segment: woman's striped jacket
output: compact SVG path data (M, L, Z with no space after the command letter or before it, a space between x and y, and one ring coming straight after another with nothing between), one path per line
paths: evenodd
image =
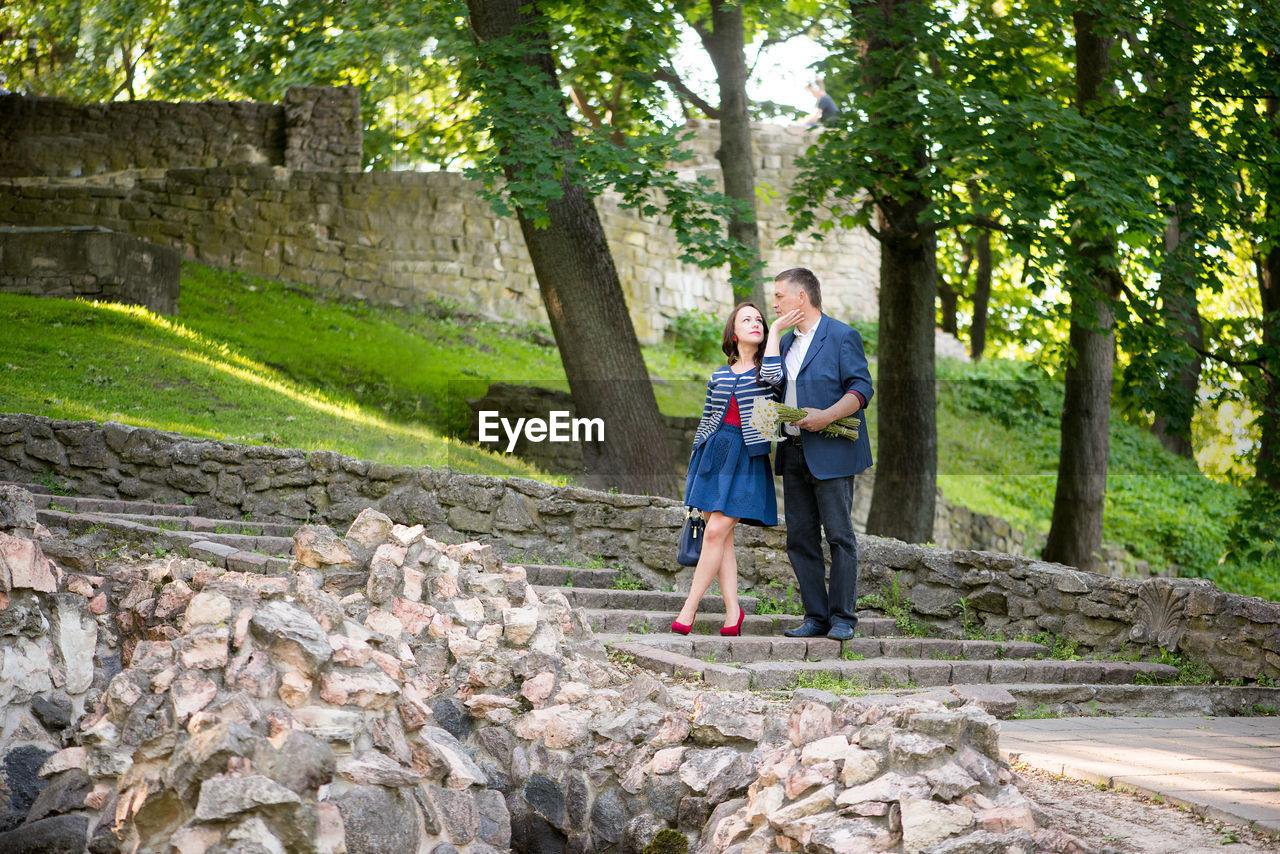
M762 398L780 400L778 388L782 382L783 364L780 356L764 357L758 378L754 370L742 375L735 374L729 364L718 368L710 376L702 416L694 437L693 447L694 451L720 427L731 396L737 393L743 436L749 455L756 456L767 454L772 443L749 423L755 400Z

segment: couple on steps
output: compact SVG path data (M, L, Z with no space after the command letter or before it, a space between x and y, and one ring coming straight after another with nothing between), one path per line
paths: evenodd
M671 627L676 633L690 633L699 603L714 578L719 580L726 612L722 635L738 636L745 618L737 596L737 566L732 542L736 522L765 526L777 524L773 473L782 476L788 551L806 616L800 626L786 631L787 637L828 637L842 641L853 638L856 622L857 549L851 516L854 476L872 465L868 430L862 429L854 440L818 433L836 420L862 411L874 394L860 333L822 312L820 282L808 268L793 268L774 277L772 307L776 319L771 328L753 303L737 304L726 323L722 345L729 362L712 373L687 475L685 503L703 512L706 522L705 538L686 602ZM772 468L769 461L770 440L751 425L751 409L759 400L778 400L807 414L785 426ZM832 555L829 587L821 541L824 532Z

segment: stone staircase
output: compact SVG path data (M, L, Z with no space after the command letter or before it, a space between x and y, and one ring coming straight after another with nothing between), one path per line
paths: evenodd
M38 484L16 483L32 494L39 522L49 528L66 530L78 538L104 530L113 538L125 540L144 550L157 554L177 553L231 570L275 574L288 571L296 525L238 520L217 520L200 517L193 506L54 494L49 487ZM50 554L78 564L86 559L83 554Z
M953 705L974 699L1002 718L1014 714L1241 714L1263 701L1280 707L1280 689L1154 684L1178 679L1178 669L1158 662L1054 659L1045 645L1023 640L903 636L892 619L868 610L860 615L856 638L843 644L826 638L790 639L782 633L802 621L798 615L764 613L758 597L739 597L746 616L740 637L720 637L724 605L719 595L706 596L690 636L674 635L669 628L684 600L684 593L631 588L635 578L625 571L523 563L533 586L541 592L556 589L585 614L599 640L615 653L651 671L724 689L787 692L810 686L851 693L894 696L924 692ZM296 525L201 518L191 506L58 495L41 485L16 484L33 493L40 523L50 528L66 530L82 545L100 531L104 542L124 540L145 553L186 555L232 570L277 575L289 569ZM74 565L89 547L71 545L72 553L50 555Z
M869 611L860 614L857 638L843 643L825 638L795 639L783 637L783 631L801 623L801 616L758 613L760 601L745 595L740 600L746 614L741 637L727 638L719 635L724 605L719 596L706 596L690 636L671 634L669 626L684 601L684 593L611 588L627 576L612 570L575 570L565 567L525 564L530 581L540 590L559 589L573 606L583 608L598 638L614 651L633 657L637 664L660 673L698 679L716 687L734 690L789 691L804 683L844 681L843 688L900 692L945 686L1001 685L1005 688L1027 686L1124 686L1177 678L1178 669L1161 663L1052 659L1046 646L1029 641L900 636L893 620Z

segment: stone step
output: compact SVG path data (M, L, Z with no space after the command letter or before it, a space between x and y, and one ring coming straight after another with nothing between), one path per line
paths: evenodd
M835 658L816 661L779 661L736 663L709 662L634 640L609 644L612 650L633 657L635 663L662 674L699 679L713 686L731 690L794 690L803 676L844 680L852 690L908 689L935 686L985 684L1047 683L1083 685L1133 683L1141 674L1149 678L1176 678L1177 668L1150 662L1061 661L1055 660L1003 660L933 661L909 658L880 658L851 661Z
M110 514L84 513L71 513L55 510L39 510L36 517L40 523L51 528L64 528L78 536L98 527L150 547L180 552L184 549L193 556L206 559L207 555L239 555L236 568L240 571L252 571L252 567L261 563L270 567L269 572L280 572L287 569L293 545L292 538L262 536L258 537L226 534L217 534L160 527ZM215 564L230 567L225 560L210 560ZM194 548L199 544L206 550L197 555ZM216 547L210 552L208 546Z
M1080 684L1131 684L1141 673L1151 678L1177 678L1177 668L1153 662L1131 662L1034 660L929 661L905 658L900 659L882 658L858 661L818 662L765 662L742 665L751 673L751 688L784 690L795 686L800 673L827 674L844 679L856 680L868 687L926 687L956 684L1013 684L1025 682Z
M34 496L39 495L49 495L53 494L52 489L48 486L38 483L30 483L15 481L9 481L0 479L0 486L16 486L30 493Z
M613 589L623 573L615 569L591 569L558 565L536 564L514 564L522 567L526 570L528 583L539 586L602 589Z
M1280 715L1280 688L1251 686L1104 684L1073 685L1034 683L1024 683L1006 686L1019 705L1015 717L1036 717L1096 715L1119 716L1150 715L1154 717L1192 715L1219 716Z
M129 513L115 514L119 518L151 525L153 527L166 527L176 530L185 530L222 535L267 536L292 539L298 525L275 523L262 523L249 521L213 519L194 515L181 517L155 515L149 516Z
M679 615L677 610L663 611L597 609L583 608L594 632L606 634L665 635L680 637L671 632L670 624ZM790 615L768 615L748 614L741 629L744 636L760 636L764 635L782 637L784 630L800 625L803 617ZM892 619L868 615L858 620L858 635L865 637L883 637L894 633L895 625ZM724 624L724 613L704 612L699 613L695 619L693 634L719 636L719 630Z
M558 591L564 595L571 606L598 610L658 611L678 613L686 598L686 593L670 591L636 590L581 587L555 587L544 585L533 585L539 593L552 590ZM711 614L723 614L724 604L721 595L708 594L702 599L701 610ZM740 607L749 615L757 613L758 603L756 597L739 596Z
M724 637L717 635L699 636L655 633L641 637L634 634L597 634L597 638L607 644L631 641L709 662L741 664L745 663L864 658L917 659L923 661L1015 660L1042 659L1050 652L1044 645L1024 641L1004 642L931 638L873 637L860 636L844 643L826 638L796 639L783 637Z
M194 506L135 501L68 495L55 495L47 491L43 493L32 493L33 502L36 509L59 508L64 512L81 513L99 513L119 515L127 514L148 517L159 516L172 518L179 517L183 518L197 515L197 510ZM31 484L14 484L31 492Z

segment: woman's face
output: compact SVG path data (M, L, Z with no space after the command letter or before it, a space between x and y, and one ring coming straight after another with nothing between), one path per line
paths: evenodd
M752 307L745 307L739 311L735 319L734 334L740 342L744 341L758 343L764 340L765 327L763 318L760 312Z

